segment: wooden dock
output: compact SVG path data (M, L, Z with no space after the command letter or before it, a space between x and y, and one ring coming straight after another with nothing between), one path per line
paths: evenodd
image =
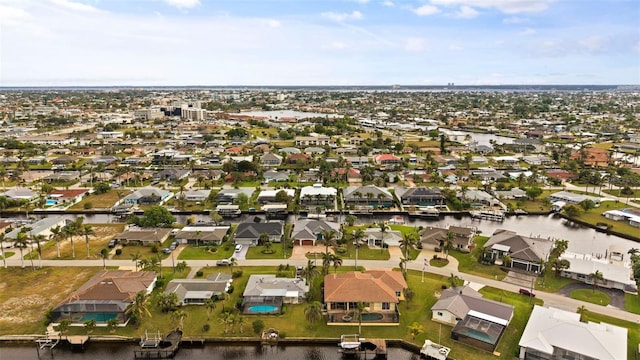
M365 340L367 341L375 345L376 345L376 347L375 352L377 357L386 357L387 353L387 349L386 342L384 339L369 339Z

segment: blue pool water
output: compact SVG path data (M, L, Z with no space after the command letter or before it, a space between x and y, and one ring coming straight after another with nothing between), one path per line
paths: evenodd
M118 317L116 313L88 313L83 315L82 321L94 320L97 322L108 322L110 319Z
M54 200L52 200L48 199L47 201L46 199L45 205L49 206L54 205L55 205L58 203Z
M247 310L252 313L270 313L277 312L279 311L279 307L274 305L252 305L254 306L250 306Z

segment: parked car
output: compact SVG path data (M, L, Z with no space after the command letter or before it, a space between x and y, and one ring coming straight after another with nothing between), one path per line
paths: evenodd
M117 245L117 240L115 239L111 239L113 240L109 241L108 246L108 248L112 248L115 247L116 243Z
M239 244L237 246L236 244L235 251L236 253L240 252L242 250L243 246L244 245Z
M231 265L231 261L228 259L222 259L217 261L216 262L216 266L229 266Z
M527 289L521 288L520 287L519 292L520 294L532 297L535 297L535 293Z
M163 250L162 248L162 252L165 254L169 254L173 251L169 248L164 248Z

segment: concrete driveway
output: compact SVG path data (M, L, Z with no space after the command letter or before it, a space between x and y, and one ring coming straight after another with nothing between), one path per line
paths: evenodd
M624 292L620 290L603 288L599 287L596 289L606 294L610 297L610 303L608 306L623 310L625 310L624 301ZM566 297L570 297L570 293L574 290L581 289L593 289L592 285L581 283L572 283L574 284L569 284L561 288L557 293Z
M248 250L249 246L247 245L243 245L243 247L241 251L237 252L234 251L233 255L230 257L233 257L237 259L238 260L245 260L246 258L246 254Z

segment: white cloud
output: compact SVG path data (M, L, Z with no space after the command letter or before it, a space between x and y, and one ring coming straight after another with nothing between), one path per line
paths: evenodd
M597 36L592 36L587 38L580 41L579 42L580 46L588 50L593 51L601 50L604 44L603 45L603 40L601 37Z
M514 16L513 16L511 17L510 17L503 19L503 23L506 24L515 24L528 23L530 19L526 18Z
M477 17L479 14L479 12L471 7L464 5L460 7L459 11L455 13L454 17L459 18L465 19L469 19Z
M165 3L171 6L173 6L179 8L192 8L197 6L200 5L200 0L164 0Z
M504 13L512 14L519 13L523 13L540 12L545 10L556 0L431 0L431 3L436 5L451 6L465 6L484 8L495 8Z
M281 26L281 22L277 20L273 19L263 19L262 22L263 23L269 27L273 28L277 28Z
M334 41L324 46L325 49L340 50L346 49L347 47L347 46L344 42L338 41Z
M427 4L417 8L413 9L414 13L420 16L427 16L436 14L440 12L439 8L435 6Z
M50 0L50 2L54 4L69 10L75 11L88 12L96 12L100 11L99 9L93 6L87 4L75 2L67 0Z
M530 28L526 28L518 33L519 35L526 36L530 36L535 34L538 32L534 29Z
M413 37L405 40L404 44L404 48L406 51L413 52L421 52L427 50L427 44L426 42L423 38Z
M330 20L340 22L348 20L359 20L363 18L363 16L361 12L357 11L353 11L352 13L345 13L327 12L321 13L321 16Z
M464 49L459 45L455 44L451 44L448 46L448 50L451 51L460 51Z
M395 6L394 2L390 0L386 0L382 2L382 5L389 7L391 7Z

